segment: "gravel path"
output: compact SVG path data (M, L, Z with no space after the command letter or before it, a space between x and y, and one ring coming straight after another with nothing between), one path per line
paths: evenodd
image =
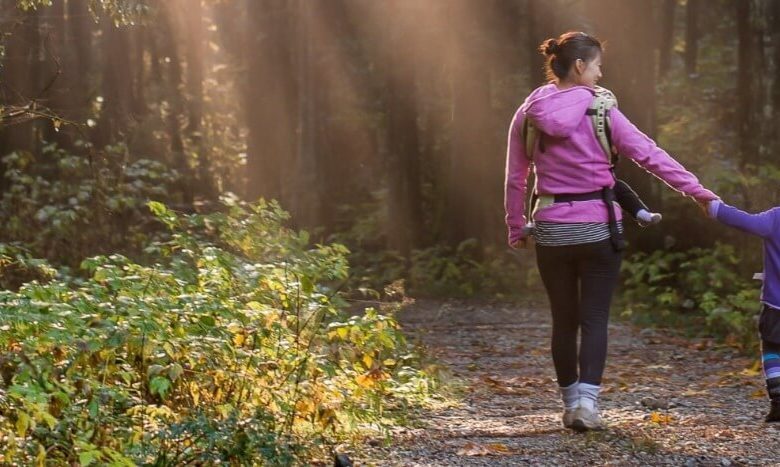
M620 322L610 325L610 346L601 402L602 413L610 428L606 432L579 434L563 428L560 423L561 410L549 350L550 321L545 302L522 305L420 301L401 312L400 319L407 331L419 335L432 352L465 386L461 405L423 414L421 428L404 429L394 434L392 446L371 448L355 460L356 465L440 466L487 465L644 465L707 466L749 465L780 465L780 426L764 424L763 416L767 406L761 372L753 366L756 361L716 347L711 341L679 338L662 331L640 330Z

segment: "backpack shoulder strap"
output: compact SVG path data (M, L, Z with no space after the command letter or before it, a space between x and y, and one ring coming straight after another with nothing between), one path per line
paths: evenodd
M605 88L597 86L595 89L596 93L588 109L587 114L591 117L596 137L602 147L606 156L609 160L611 165L615 165L617 161L617 152L611 143L610 126L608 111L613 107L617 107L617 100L614 94L609 90Z
M528 193L529 194L526 206L526 218L527 222L532 222L534 212L538 197L537 190L538 177L536 175L536 169L534 159L534 152L536 148L540 133L539 131L526 115L523 123L522 136L525 144L526 156L529 160L531 165L531 176L533 180L531 188Z
M534 153L539 137L539 131L526 115L523 123L523 138L525 145L526 155L529 160L533 162Z

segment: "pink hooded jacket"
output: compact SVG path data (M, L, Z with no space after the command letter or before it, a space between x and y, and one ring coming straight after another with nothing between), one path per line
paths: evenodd
M539 194L575 194L592 192L614 184L609 162L595 135L590 116L586 117L586 111L592 101L595 91L585 86L577 86L560 91L552 82L533 91L515 114L510 127L508 142L504 199L510 246L522 238L522 228L526 221L525 211L527 183L530 162L527 156L522 133L524 118L529 116L543 134L544 152L537 150L534 156ZM702 186L697 178L676 161L633 125L617 108L613 107L609 112L612 143L622 156L629 158L676 190L701 202L718 199L716 195ZM559 203L540 209L534 215L535 220L566 223L585 222L608 222L608 213L602 200ZM617 208L617 219L621 219L621 212Z

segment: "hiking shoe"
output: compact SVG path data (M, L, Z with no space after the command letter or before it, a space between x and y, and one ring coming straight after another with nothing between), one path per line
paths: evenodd
M780 422L780 400L775 401L771 401L771 407L769 412L765 418L765 422L770 423Z
M662 219L662 215L659 213L651 213L649 222L638 218L637 221L638 225L642 227L646 227L650 225L658 224Z
M579 407L574 413L574 419L571 428L577 431L582 432L590 430L604 430L606 426L599 414L598 409L591 410L585 407Z
M576 409L565 409L562 417L563 425L566 428L572 428L574 420L574 415L576 411Z

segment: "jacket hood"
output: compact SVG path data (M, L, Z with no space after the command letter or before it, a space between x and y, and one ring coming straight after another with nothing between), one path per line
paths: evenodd
M595 90L585 86L577 86L563 90L559 90L556 85L551 83L540 87L533 91L520 108L526 118L530 118L539 129L545 134L556 137L568 137L573 130L577 127L585 116L595 94Z

